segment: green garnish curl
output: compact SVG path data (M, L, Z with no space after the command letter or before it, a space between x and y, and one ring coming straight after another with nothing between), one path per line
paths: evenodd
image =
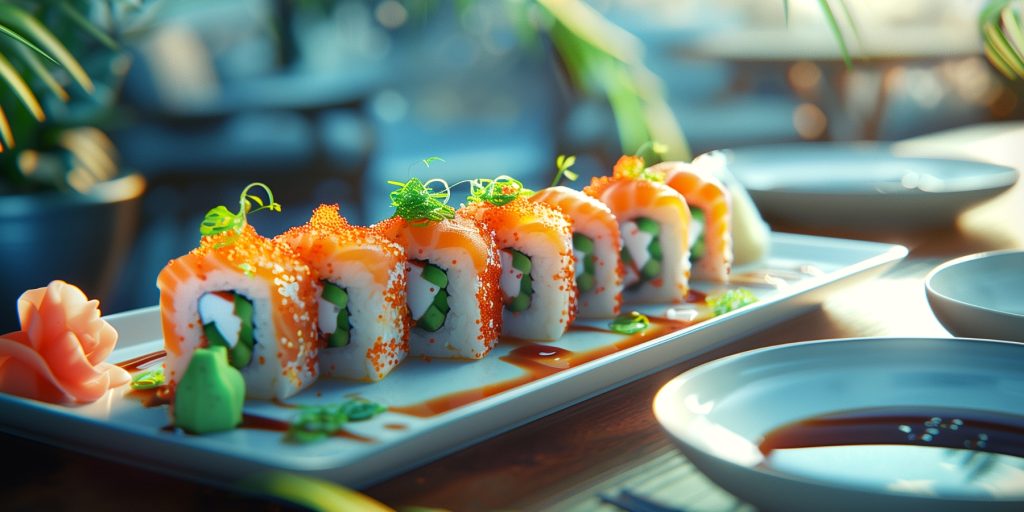
M340 404L318 407L304 407L299 416L292 422L286 435L286 440L297 443L306 443L319 441L328 437L339 431L345 424L351 421L363 421L368 420L386 411L387 407L378 403L363 399L353 399Z
M388 184L400 187L390 193L391 204L396 210L395 215L412 222L425 224L431 222L455 218L455 209L447 203L450 198L450 188L444 180L438 179L429 180L425 184L415 177L406 182L388 181ZM443 190L435 192L430 186L435 182L443 184Z
M668 151L668 146L659 142L651 140L641 145L633 155L636 156L642 156L643 153L649 149L653 154L658 155L662 155Z
M609 323L609 327L612 331L623 334L634 334L642 331L646 329L650 326L650 321L648 317L636 311L619 315Z
M563 176L570 181L575 181L579 178L578 174L569 169L576 163L576 157L573 155L559 155L556 159L557 172L551 184L552 187L557 186Z
M131 388L135 390L144 390L153 389L162 386L165 381L165 375L162 367L146 371L133 376L131 383Z
M222 245L228 245L233 243L235 237L242 232L247 223L247 215L263 210L281 212L281 205L274 201L271 189L263 183L255 182L245 187L241 193L239 203L241 209L235 214L222 205L209 210L206 214L200 226L200 234L205 237L217 235L229 231L234 231L236 235L224 241ZM267 195L267 202L255 194L249 194L250 190L257 187L263 189ZM257 204L257 208L253 209L253 204Z
M749 290L744 288L729 290L723 293L707 297L706 302L715 316L721 315L750 304L757 302L758 298Z
M508 176L503 175L493 179L478 179L470 181L470 191L467 202L486 202L495 206L503 206L520 197L527 197L533 194L532 190L525 188L521 181Z

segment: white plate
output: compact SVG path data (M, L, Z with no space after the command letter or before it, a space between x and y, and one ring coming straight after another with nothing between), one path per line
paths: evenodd
M902 246L774 233L770 259L753 267L737 268L733 275L761 276L761 270L770 269L790 283L781 288L768 287L750 288L762 298L758 303L680 330L667 329L643 344L618 349L628 337L616 333L573 330L552 345L572 352L575 359L599 353L603 356L532 381L521 368L503 360L518 344L502 343L485 359L473 362L407 360L381 383L368 384L323 380L288 401L297 404L332 404L354 394L394 407L420 404L459 392L466 404L436 415L419 417L391 410L370 421L350 424L347 431L373 439L371 443L335 437L319 443L299 446L282 442L282 433L248 428L204 436L188 436L160 430L169 423L165 406L145 409L138 401L124 396L125 388L114 390L99 402L83 407L62 407L0 394L0 426L7 431L118 460L201 479L230 481L272 468L323 476L351 486L361 486L389 477L435 458L729 342L751 332L806 311L835 288L876 275L907 255ZM158 309L151 308L109 317L122 338L110 361L121 361L162 349ZM296 414L295 410L264 401L247 401L246 414L288 420ZM697 282L692 287L705 292L715 292L716 286ZM664 314L666 306L637 308L651 314ZM599 321L579 325L603 326Z
M1018 178L1018 172L1011 168L981 162L901 156L893 153L887 143L811 143L748 147L726 151L729 169L747 188L758 206L768 217L796 225L843 227L855 229L874 228L902 229L936 227L951 224L960 212L973 205L995 196L1011 187Z
M758 447L763 436L781 426L816 416L873 407L895 407L899 410L954 408L1012 414L1024 421L1024 345L1007 342L961 339L868 338L809 342L760 349L724 358L695 368L670 381L656 396L653 407L658 420L689 459L718 485L764 510L926 510L934 512L952 510L1024 510L1024 459L1004 456L958 450L888 446L833 447L775 451L764 457ZM934 436L955 436L947 428L954 420L946 417ZM910 433L923 436L925 425L909 422Z
M1024 341L1024 251L1012 250L976 254L949 261L935 268L926 278L926 295L933 311L944 327L956 336Z

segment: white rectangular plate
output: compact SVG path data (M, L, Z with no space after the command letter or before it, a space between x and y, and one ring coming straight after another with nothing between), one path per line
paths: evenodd
M346 431L367 440L338 437L303 445L284 442L282 432L247 428L200 437L163 429L170 423L166 406L144 408L138 400L127 396L128 386L113 390L97 403L75 407L53 405L0 394L0 428L13 433L119 461L194 478L227 483L266 470L287 470L319 476L356 487L368 485L625 383L726 344L752 332L804 312L837 287L873 277L905 257L907 249L894 245L776 233L772 235L770 259L733 271L737 277L771 271L785 280L780 287L743 285L761 297L757 303L688 327L653 329L644 342L630 347L626 335L583 328L571 330L559 341L544 343L572 353L562 360L586 361L532 380L521 366L509 362L508 354L524 343L504 343L480 362L408 359L382 382L369 384L323 379L287 402L306 405L337 403L356 395L400 409L432 403L440 410L456 402L464 404L433 415L415 415L391 410L369 421L347 424ZM158 308L152 307L107 317L120 333L120 342L110 361L123 361L163 349ZM245 410L248 415L288 421L297 414L296 409L269 402L248 400ZM722 286L695 281L691 288L708 293L722 291ZM668 305L635 308L652 315L664 316ZM604 328L607 322L577 322L585 326Z

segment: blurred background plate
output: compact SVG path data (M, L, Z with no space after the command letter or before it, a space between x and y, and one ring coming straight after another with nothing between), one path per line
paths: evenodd
M718 485L763 510L976 510L1024 510L1024 458L987 452L937 447L958 444L964 436L976 444L982 436L975 428L982 423L971 418L986 417L993 422L984 427L993 450L1003 434L1020 440L1024 409L1024 344L957 338L863 338L808 342L754 350L711 362L678 376L661 389L654 400L655 416L686 457ZM794 439L816 447L779 449L763 454L762 438L784 425L824 415L852 417L860 411L896 411L890 433L919 441L917 445L871 444L856 446L826 446L819 430ZM848 423L844 435L858 435L870 427L866 421ZM910 419L912 415L926 418L923 422ZM995 422L1011 427L1000 431Z
M944 327L956 336L963 336L1024 341L1024 251L1010 250L977 254L955 259L938 266L926 277L926 291L930 307Z
M856 229L917 229L939 227L953 223L960 212L1010 188L1018 178L1018 171L1008 167L973 161L900 156L894 153L888 143L807 143L749 147L728 151L729 168L748 189L756 203L770 220L798 226L833 227Z

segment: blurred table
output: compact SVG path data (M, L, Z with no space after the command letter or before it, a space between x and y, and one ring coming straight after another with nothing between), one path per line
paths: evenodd
M652 415L651 402L657 389L680 372L722 356L769 345L824 338L876 336L949 336L932 315L925 298L922 277L934 266L953 257L988 250L1024 247L1024 183L1019 183L1007 193L964 214L954 227L922 233L877 233L809 232L796 226L774 226L778 230L902 243L911 249L909 257L884 276L834 293L820 308L732 343L726 347L638 380L363 490L391 506L418 505L462 511L506 509L543 510L614 510L600 501L600 494L615 495L621 488L687 511L751 509L708 481L674 449ZM0 434L8 461L0 492L6 509L114 509L144 505L148 509L218 508L224 510L279 509L279 505L154 473L160 468L133 468ZM899 143L898 149L916 154L950 154L974 157L1019 168L1024 166L1024 123L974 126Z
M795 95L801 100L818 106L829 119L821 134L802 134L806 138L837 138L833 128L839 121L853 126L846 138L877 140L892 88L894 73L906 66L930 65L949 60L982 55L982 44L978 28L972 23L950 24L894 26L863 26L859 38L846 34L846 42L855 66L846 68L836 38L822 26L815 29L792 27L756 27L739 30L714 32L677 50L679 57L724 61L734 64L736 73L732 86L733 91L744 91L761 74L782 74ZM867 112L864 118L856 119L853 112ZM854 92L874 91L861 97L854 97Z

